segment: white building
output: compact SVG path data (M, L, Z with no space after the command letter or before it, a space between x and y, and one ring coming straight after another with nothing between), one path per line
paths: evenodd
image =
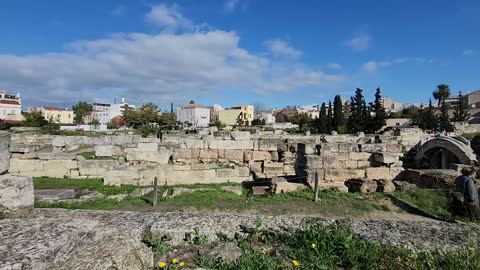
M118 116L122 116L126 106L130 107L130 108L134 109L137 108L133 105L130 105L126 103L124 98L122 98L122 102L120 103L111 104L105 103L95 103L91 104L93 105L92 119L96 119L99 121L100 125L105 125L109 122L114 118Z
M0 90L0 119L3 120L17 121L21 121L23 118L21 114L21 98L20 94L10 94L3 90Z
M183 107L177 108L176 119L179 124L185 128L197 128L208 127L210 123L210 108L205 107L202 105L192 103L194 104L189 104Z
M262 111L263 112L259 112L258 119L259 119L266 122L264 123L267 125L275 123L276 120L274 114L270 112Z
M308 115L310 118L314 119L319 117L320 113L320 106L317 104L314 104L310 105L306 105L296 108L297 111L300 115L300 113L304 113Z
M402 103L394 101L393 99L388 97L384 97L383 99L382 97L382 104L386 111L389 112L399 112L404 109L405 106Z
M215 123L219 118L219 112L225 109L220 105L218 104L214 104L211 108L210 115L210 121L211 123Z

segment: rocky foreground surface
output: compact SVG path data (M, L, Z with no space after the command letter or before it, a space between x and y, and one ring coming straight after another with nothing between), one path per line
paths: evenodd
M148 269L153 267L153 253L141 241L145 232L150 231L155 237L169 234L173 237L171 245L180 244L185 233L190 232L197 228L211 240L216 240L216 232L222 232L230 236L240 231L240 225L253 227L257 218L256 215L171 213L144 213L132 212L47 209L35 209L28 217L19 219L0 219L0 270L24 269ZM389 241L395 244L406 243L419 250L441 247L462 248L467 246L470 240L480 238L480 229L478 225L456 224L434 221L363 220L351 220L350 225L355 235L367 239ZM306 228L312 221L331 225L337 220L317 218L284 216L260 216L263 226L270 227L280 230Z

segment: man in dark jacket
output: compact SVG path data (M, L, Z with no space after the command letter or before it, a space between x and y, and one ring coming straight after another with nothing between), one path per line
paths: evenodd
M454 221L456 215L459 214L465 215L469 220L474 221L477 217L478 213L479 201L479 194L474 181L472 177L476 171L471 167L464 167L461 172L463 174L455 179L455 190L453 191L452 206L452 220Z

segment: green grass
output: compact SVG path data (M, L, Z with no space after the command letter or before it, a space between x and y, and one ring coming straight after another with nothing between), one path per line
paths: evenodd
M96 157L94 151L90 151L86 152L83 152L76 154L83 157L86 159L90 160L94 159L99 160L111 160L114 158L110 157Z
M404 246L394 246L390 244L382 244L376 241L363 240L354 236L346 222L339 225L326 226L315 224L304 230L283 232L261 228L261 221L257 221L257 225L253 228L248 228L245 236L237 235L232 241L242 249L243 255L235 262L229 263L222 258L212 258L198 257L193 261L187 261L187 267L201 267L207 269L232 270L269 269L387 269L420 269L480 269L480 250L477 243L471 243L471 247L466 250L456 251L435 250L418 252ZM178 265L168 261L165 269L178 269Z
M431 215L439 217L445 219L449 219L451 215L448 210L450 203L448 192L444 190L435 190L419 189L416 189L405 192L398 192L394 193L394 196L418 208Z
M105 186L102 179L74 179L60 178L38 177L33 178L34 189L49 189L68 188L72 188L78 191L85 189L95 190L105 195L109 195L124 194L129 193L140 187L130 185L117 187L118 186Z
M119 201L108 199L100 199L90 200L82 202L56 202L36 201L34 205L35 208L54 208L77 209L100 210L113 210L119 207L126 205L136 206L141 207L151 205L151 198L150 200L146 197L142 197L138 198L127 198L121 201Z

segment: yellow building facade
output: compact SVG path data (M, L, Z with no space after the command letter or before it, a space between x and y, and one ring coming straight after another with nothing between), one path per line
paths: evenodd
M48 120L52 119L53 122L61 124L73 124L74 114L73 110L67 109L68 108L63 108L44 106L46 107L41 107L36 110L38 110L42 112L42 114L46 120Z
M250 125L254 119L254 107L251 105L242 105L240 106L235 106L228 109L219 111L218 116L218 120L222 123L229 126L240 125Z

